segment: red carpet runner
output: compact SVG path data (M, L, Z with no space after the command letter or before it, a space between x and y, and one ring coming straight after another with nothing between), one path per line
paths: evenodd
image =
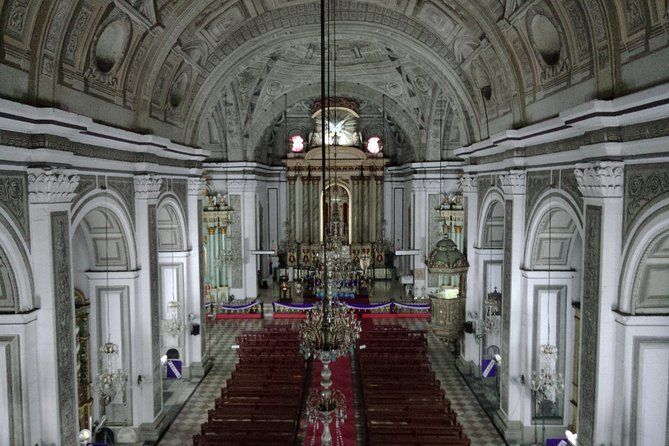
M341 434L341 438L344 446L356 446L355 413L350 356L346 356L330 364L331 376L333 383L332 389L340 390L344 395L346 399L347 419L343 424L340 424ZM322 427L319 427L314 436L314 428L310 425L308 428L304 445L321 445L321 441ZM312 369L312 389L320 389L320 374L322 370L322 364L314 359ZM333 445L339 446L341 441L337 438L339 434L337 431L336 422L332 422L330 426Z

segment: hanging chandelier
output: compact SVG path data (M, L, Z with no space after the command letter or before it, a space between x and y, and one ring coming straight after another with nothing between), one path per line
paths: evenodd
M111 326L110 319L109 296L106 296L107 338L107 342L102 345L99 350L102 355L102 365L95 379L95 385L100 399L101 413L103 416L106 411L106 407L114 400L119 393L122 394L124 404L126 397L126 390L128 378L128 373L121 368L114 368L114 358L119 355L119 346L111 341L111 334L109 331ZM105 237L106 269L106 290L109 290L109 241L108 234L109 220L107 204L107 195L106 186L102 186L104 193Z
M490 334L499 330L501 321L501 316L499 310L499 303L501 299L501 292L500 294L495 287L493 292L489 293L484 302L484 316L481 325L481 331L485 334Z
M541 395L546 401L557 402L558 397L564 389L564 380L561 374L557 372L558 350L556 346L549 344L544 344L540 346L539 359L539 371L532 371L532 376L530 388L536 393Z
M185 327L185 323L179 318L180 309L181 305L177 300L172 300L168 302L168 318L163 321L163 329L164 333L170 336L175 337L179 336L183 331Z
M127 384L128 376L127 372L119 368L114 371L113 364L114 357L118 355L119 351L118 345L112 342L107 342L99 349L103 356L103 366L101 372L97 375L96 385L100 399L103 415L105 412L105 408L113 401L117 394L121 393L123 396L123 402L125 403L125 392Z
M557 403L558 399L558 395L562 393L564 388L564 380L562 376L558 371L558 346L550 344L551 334L551 324L550 305L549 303L547 318L547 343L540 346L538 358L538 371L533 371L530 387L535 393L539 394L547 401ZM552 251L551 247L552 241L552 183L549 190L548 233L548 288L550 291L551 283L551 255Z
M336 444L343 444L339 424L346 419L346 403L344 395L340 391L332 389L330 362L351 352L359 336L361 327L353 312L339 302L333 291L342 285L354 263L349 252L344 252L339 233L335 225L334 232L329 228L324 228L322 248L322 257L319 261L320 265L323 300L308 312L299 334L300 351L305 357L319 360L322 364L320 389L314 389L307 400L308 422L314 426L314 433L318 424L324 425L320 444L327 446L333 444L329 425L336 420L337 432ZM328 210L333 208L332 194L328 194L326 176L328 169L325 154L331 149L326 145L333 143L326 140L326 111L331 111L328 99L326 104L326 9L325 0L320 0L321 64L321 92L320 105L321 111L320 130L322 157L322 195L324 200L330 200ZM334 16L334 2L328 2L328 19ZM336 54L332 60L335 76L335 97L336 95ZM328 70L327 77L329 89L330 74ZM331 42L328 34L327 43ZM333 199L338 199L336 192ZM330 57L330 48L327 53ZM336 41L334 47L336 52Z

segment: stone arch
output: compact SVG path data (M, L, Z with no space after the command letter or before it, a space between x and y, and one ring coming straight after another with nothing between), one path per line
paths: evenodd
M639 216L629 233L634 235L626 241L623 250L623 261L621 273L619 299L619 310L624 313L637 314L649 314L666 313L669 309L669 295L666 291L667 281L669 274L669 198L665 198L654 205ZM664 285L664 294L661 292Z
M81 230L87 245L89 260L95 260L91 264L97 264L96 269L105 269L106 260L110 261L109 267L116 270L132 270L137 269L136 242L134 238L134 226L121 197L115 191L107 190L103 192L94 191L82 198L72 211L71 225L72 231L71 235L73 239L76 232ZM99 240L100 236L104 237L105 227L114 231L116 256L114 260L100 257L95 258L96 248L96 239Z
M169 193L164 195L159 202L157 208L157 217L158 251L186 251L188 245L187 240L186 221L182 207L174 194Z
M572 199L561 191L554 189L545 191L538 199L537 203L531 211L527 227L528 228L524 255L524 264L531 269L547 269L550 261L551 269L579 269L582 256L583 236L583 223L582 216ZM546 241L548 236L550 229L552 242L551 251L559 250L556 258L553 252L547 252L548 247Z
M487 231L486 221L491 212L495 210L496 206L501 206L502 214L501 216L502 220L502 240L503 242L504 230L504 214L505 200L502 191L495 187L492 187L486 194L480 204L479 209L479 216L478 218L479 224L477 237L478 247L488 247L486 244ZM500 249L504 246L499 246L498 249Z
M11 223L12 219L4 210L0 208L0 311L17 312L30 310L35 307L32 269L27 254L25 242Z

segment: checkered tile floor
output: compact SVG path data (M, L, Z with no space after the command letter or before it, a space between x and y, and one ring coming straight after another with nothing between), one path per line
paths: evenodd
M244 330L256 330L275 322L268 318L261 320L250 320L228 321L216 323L211 333L211 348L214 364L212 369L195 391L163 437L160 446L183 446L192 444L192 436L199 432L200 426L207 418L207 411L213 407L215 399L220 395L220 391L236 366L237 356L230 347L234 342L234 338ZM432 366L446 393L467 435L472 440L472 446L502 446L506 444L495 429L458 372L454 364L454 359L447 346L429 331L428 344L428 353ZM429 324L424 321L403 320L410 328L419 329L429 328ZM380 324L392 324L398 322L393 320L374 320ZM301 433L300 437L304 438L305 420L302 420ZM358 443L364 441L362 435L358 435ZM362 423L357 419L355 424L362 428ZM283 323L300 324L296 320ZM356 406L356 418L361 414Z

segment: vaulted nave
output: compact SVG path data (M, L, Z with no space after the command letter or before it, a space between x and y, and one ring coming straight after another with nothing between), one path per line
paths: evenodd
M669 444L669 86L669 1L655 0L0 0L0 446L172 445L434 445L655 446Z

